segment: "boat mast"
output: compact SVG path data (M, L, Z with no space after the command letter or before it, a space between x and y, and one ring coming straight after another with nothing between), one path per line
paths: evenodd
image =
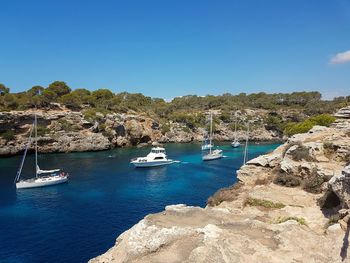
M248 153L248 148L249 132L249 121L247 124L247 133L245 145L244 154L244 158L243 165L245 165L247 161Z
M37 153L38 149L37 136L37 119L36 110L35 112L35 119L34 123L35 129L35 169L36 179L38 176L38 168L37 170L38 164L38 157Z
M30 133L28 142L25 149L23 157L21 162L20 167L15 178L15 183L18 182L22 171L25 160L27 154L28 148L29 148L31 143L34 123L33 124L33 125L30 130Z
M235 118L235 137L234 142L237 142L237 118Z
M212 151L212 118L213 120L212 116L212 112L210 110L210 144L209 151L210 155Z

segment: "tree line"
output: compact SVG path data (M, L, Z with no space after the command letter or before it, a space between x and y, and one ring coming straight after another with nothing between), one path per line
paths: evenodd
M152 98L139 93L130 93L124 92L118 93L114 93L108 89L100 89L93 91L81 88L72 90L64 81L55 81L47 87L35 86L23 92L11 93L9 88L0 83L0 111L17 110L24 110L36 107L41 108L49 108L54 106L54 103L59 103L73 110L94 109L102 111L121 112L126 112L130 110L141 112L145 112L163 118L167 118L172 117L176 119L181 119L189 113L204 111L211 109L220 109L223 113L223 118L229 112L248 108L272 110L294 108L309 116L333 112L337 109L350 104L350 96L338 97L331 100L322 100L320 93L316 91L308 92L278 93L272 94L268 94L264 92L248 94L242 93L235 95L228 93L216 96L212 95L202 96L190 95L174 98L170 103L161 98ZM201 122L202 116L192 116L193 119L199 118Z

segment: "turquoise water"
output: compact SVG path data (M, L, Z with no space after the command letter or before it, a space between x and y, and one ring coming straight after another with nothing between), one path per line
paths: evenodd
M62 167L70 173L69 184L36 189L18 190L14 188L13 181L20 162L20 156L8 158L0 158L0 262L83 262L104 252L114 245L116 237L143 218L147 214L162 211L166 205L181 203L190 205L205 206L207 198L220 188L231 185L236 182L236 173L243 161L242 148L234 149L227 144L219 145L224 151L225 158L209 162L201 162L200 144L170 144L166 146L168 157L182 162L159 168L151 168L135 169L129 165L129 160L134 157L146 155L151 148L130 148L99 152L39 155L39 162L42 169ZM277 144L250 145L249 152L249 159L272 150L278 146ZM29 155L24 168L24 177L30 177L34 170L34 155Z

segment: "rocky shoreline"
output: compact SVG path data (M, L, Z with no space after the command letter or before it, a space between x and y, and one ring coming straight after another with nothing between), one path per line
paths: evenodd
M64 108L55 110L40 110L36 111L38 120L38 149L40 153L61 152L98 151L111 149L111 148L174 142L178 143L201 142L206 134L206 130L200 127L189 130L183 123L171 122L166 126L156 119L150 117L145 114L129 113L128 114L122 113L103 114L99 112L92 116ZM0 156L9 156L21 153L28 141L29 130L33 121L35 112L31 110L23 111L0 112ZM278 132L266 129L265 125L259 125L250 134L250 140L255 141L282 141L283 139ZM221 122L216 125L216 130L214 134L214 140L221 141L229 141L234 139L234 133L229 124ZM256 121L260 121L266 112L260 112L249 111L247 116L254 117ZM246 134L244 130L240 130L238 133L238 139L245 139ZM28 150L33 150L33 146Z
M251 160L237 172L239 182L231 187L220 190L208 199L208 205L204 208L187 206L183 204L167 206L163 212L149 215L117 238L115 246L99 257L90 260L91 263L112 262L349 262L350 258L348 254L350 213L350 124L348 120L338 120L331 128L316 126L307 133L295 135L273 152Z

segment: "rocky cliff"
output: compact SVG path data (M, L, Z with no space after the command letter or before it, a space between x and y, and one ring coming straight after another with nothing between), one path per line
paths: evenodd
M297 134L270 154L264 155L250 161L237 172L239 182L233 186L219 191L208 199L208 205L204 208L187 206L183 204L167 206L163 212L149 215L117 238L115 246L102 255L90 261L91 263L112 262L350 262L349 249L349 231L348 224L350 217L350 168L349 164L350 160L350 124L328 128L317 126L305 134Z
M154 143L202 141L207 131L203 128L199 128L188 129L184 124L175 122L170 122L165 129L165 125L160 123L160 121L145 114L133 113L124 114L114 113L105 114L98 112L91 115L73 111L58 106L56 110L37 110L38 126L38 135L39 152L61 152L106 150L111 148ZM34 119L34 110L22 111L0 112L0 155L10 155L17 154L23 150L28 140L28 135ZM277 140L281 140L280 135L274 131L268 130L262 124L254 129L250 135L252 140L264 141ZM216 130L214 136L214 140L232 140L234 136L234 132L229 124L221 122L216 125ZM266 112L262 112L248 111L247 115L253 120L260 121ZM246 136L245 131L238 131L238 137L242 139Z

